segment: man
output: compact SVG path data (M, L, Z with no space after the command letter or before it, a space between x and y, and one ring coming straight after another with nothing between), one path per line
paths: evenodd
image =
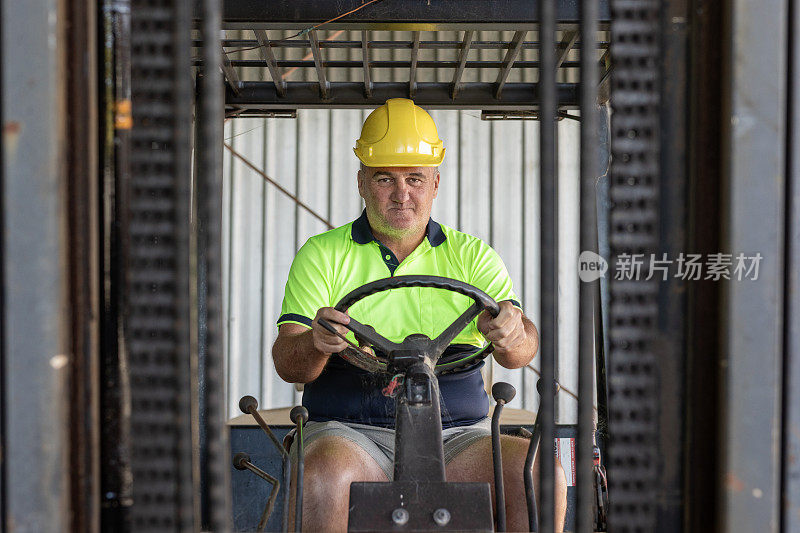
M323 317L345 336L350 315L396 343L413 332L435 337L473 302L467 297L447 291L422 288L398 289L367 297L350 308L347 315L332 308L347 293L368 282L394 275L427 274L459 279L476 286L498 301L501 311L494 319L485 311L455 339L442 358L457 358L481 345L484 338L494 344L493 358L506 368L519 368L531 362L538 348L538 331L522 312L505 267L497 254L481 240L430 220L431 206L438 193L444 148L431 117L409 99L391 99L368 116L354 152L361 161L357 187L366 207L359 220L311 238L300 250L290 269L273 357L279 376L290 382L306 383L303 400L311 416L304 434L305 458L303 530L346 531L350 482L387 480L392 476L394 399L384 392L388 378L357 369L334 355L349 346L341 339L318 324ZM447 481L493 482L489 422L487 418L489 405L480 370L483 363L478 363L439 377ZM508 529L515 531L528 529L522 472L529 441L504 435L502 445ZM566 506L565 473L557 463L556 523L563 525Z

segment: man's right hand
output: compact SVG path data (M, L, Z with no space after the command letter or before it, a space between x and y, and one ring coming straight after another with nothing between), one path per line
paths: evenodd
M349 331L345 326L350 320L349 316L331 307L323 307L318 310L312 324L312 336L314 347L319 351L328 355L342 351L349 346L344 340L335 335L318 323L319 319L323 318L335 328L340 333L344 335Z

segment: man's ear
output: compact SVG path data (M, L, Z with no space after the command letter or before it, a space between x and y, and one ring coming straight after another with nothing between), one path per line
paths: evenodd
M433 197L436 198L438 194L439 183L440 179L440 174L437 166L434 172L434 188Z
M357 185L360 197L364 198L363 189L364 183L366 179L366 175L363 164L361 165L357 173Z

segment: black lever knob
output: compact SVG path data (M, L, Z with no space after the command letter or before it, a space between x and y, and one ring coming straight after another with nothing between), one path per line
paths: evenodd
M240 452L235 454L233 458L233 466L238 470L244 470L247 468L246 463L250 463L250 458L248 454L244 452Z
M543 380L539 379L536 384L536 389L540 396L543 394L543 386L542 381ZM561 387L559 383L558 382L554 380L554 395L559 393Z
M502 401L507 404L514 398L516 394L516 390L511 384L504 382L496 382L492 387L492 395L495 401Z
M239 408L243 413L248 414L258 409L258 401L253 396L247 395L242 397L239 401Z
M309 415L308 410L303 406L295 406L290 412L290 418L292 422L297 423L297 418L300 417L303 424L304 424L308 421Z

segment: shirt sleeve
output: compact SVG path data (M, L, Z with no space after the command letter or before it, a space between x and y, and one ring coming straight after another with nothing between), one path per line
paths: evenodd
M312 238L304 244L298 252L291 265L285 290L280 316L277 322L278 326L287 323L294 323L303 325L309 328L319 308L330 306L330 262L324 255L322 251Z
M514 291L512 281L506 267L497 252L483 241L476 239L476 244L474 248L474 254L471 262L470 283L485 292L498 302L509 301L515 306L522 309L521 301Z

